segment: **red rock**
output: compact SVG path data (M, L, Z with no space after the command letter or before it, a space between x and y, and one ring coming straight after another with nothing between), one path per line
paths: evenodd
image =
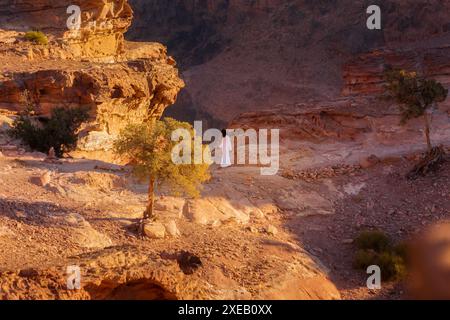
M380 160L377 156L373 155L370 156L366 158L361 159L360 164L361 167L365 169L372 167L380 162Z
M31 105L38 117L48 117L54 108L63 106L70 107L82 106L90 109L91 118L82 126L75 156L113 161L111 153L112 142L127 123L140 122L148 118L159 118L167 107L175 102L178 93L184 86L173 61L167 54L167 50L163 45L156 43L141 43L125 42L124 34L130 26L133 16L131 8L126 0L108 1L97 0L79 1L60 0L56 1L41 0L37 1L26 0L18 2L10 0L0 3L0 29L22 30L24 20L29 30L41 30L48 36L50 43L46 47L32 44L23 39L23 32L0 31L0 39L5 32L8 37L14 38L14 42L0 42L0 58L6 70L0 77L0 110L18 112ZM64 19L69 17L66 11L68 6L79 4L83 12L80 32L69 31ZM33 51L33 63L24 63L28 58L29 49ZM30 95L25 100L24 95L26 89ZM95 21L98 27L89 26Z

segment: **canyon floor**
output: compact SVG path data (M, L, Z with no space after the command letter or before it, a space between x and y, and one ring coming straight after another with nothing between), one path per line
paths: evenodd
M4 143L0 164L0 236L2 245L0 249L0 296L7 299L35 298L40 299L65 298L108 298L283 299L399 299L407 297L403 284L384 283L382 290L374 291L366 289L367 275L352 268L353 256L356 250L351 242L362 230L380 228L398 241L406 240L429 224L450 219L450 166L448 161L442 165L439 171L413 181L406 180L405 174L420 157L419 153L387 157L375 163L339 164L341 159L313 168L303 166L295 172L289 163L302 156L301 151L291 152L282 158L282 168L277 176L261 176L257 167L212 168L212 177L199 200L169 197L160 189L156 207L159 220L176 226L172 236L161 239L141 239L131 228L138 221L145 207L146 186L133 180L127 169L98 161L65 158L58 163L47 163L43 154L29 152ZM65 266L81 265L84 279L89 282L82 293L69 293L65 287ZM182 250L191 252L201 259L203 265L193 274L182 273L174 260ZM137 288L146 284L136 282L143 278L153 279L158 288L153 295L144 295Z

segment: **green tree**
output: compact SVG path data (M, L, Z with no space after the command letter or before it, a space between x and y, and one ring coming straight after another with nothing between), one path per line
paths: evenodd
M177 164L172 161L172 152L178 142L172 141L171 136L174 131L178 129L187 129L191 134L192 140L188 142L193 146L194 131L191 125L187 123L179 122L171 118L163 118L165 119L139 124L132 124L127 126L121 133L119 137L115 142L114 147L115 153L128 161L133 168L133 173L139 180L148 180L148 201L146 210L144 212L141 227L149 220L155 218L153 209L155 188L164 184L170 187L171 193L175 195L185 195L196 197L200 195L202 184L210 178L209 168L208 164L185 164ZM205 146L202 146L202 151L204 151Z
M411 119L416 118L423 117L425 124L425 135L428 148L428 152L432 152L432 145L430 137L430 118L427 110L436 108L437 104L444 101L447 97L449 91L443 87L443 85L435 80L418 77L417 72L407 72L403 70L388 68L385 73L385 77L387 81L386 89L390 98L394 100L400 105L402 116L401 123L404 124Z

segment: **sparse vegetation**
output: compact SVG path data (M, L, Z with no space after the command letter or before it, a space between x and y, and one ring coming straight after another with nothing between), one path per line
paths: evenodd
M354 267L358 269L365 270L372 265L376 265L380 267L382 275L382 279L387 280L402 280L406 275L406 263L407 249L404 243L393 246L389 237L381 231L363 231L355 240L355 244L358 249L355 256L354 263Z
M438 103L445 101L448 95L448 90L442 84L435 80L419 77L416 72L407 72L403 70L388 68L385 73L385 78L387 82L386 89L389 98L397 102L400 106L402 115L401 122L403 125L412 119L422 117L425 125L425 136L428 149L424 159L414 167L412 171L408 174L408 178L415 178L420 175L424 175L430 171L435 170L444 157L444 150L441 146L433 147L430 136L431 124L429 112L436 108Z
M172 132L178 129L186 129L192 132L191 137L195 136L191 125L187 123L177 121L171 118L163 118L165 119L146 123L129 125L122 132L120 136L115 143L114 149L117 154L126 158L133 167L133 172L136 177L142 180L147 179L149 184L147 208L144 213L141 227L147 221L155 218L153 208L155 188L164 184L167 184L173 194L178 195L185 194L189 196L195 197L199 195L202 184L210 178L209 169L209 165L205 164L175 164L172 160L172 151L176 143L171 138Z
M389 248L391 244L389 237L384 233L380 231L363 231L355 240L355 244L359 249L363 250L367 250L371 249L377 252L381 252Z
M50 118L40 120L33 117L29 111L25 112L16 119L10 132L10 135L21 139L31 148L38 151L46 153L53 147L55 151L55 156L62 157L64 153L73 150L76 145L77 140L77 136L76 132L80 125L89 118L88 109L80 107L78 108L56 108L52 110Z
M442 84L432 79L419 78L416 72L407 72L403 70L389 68L385 73L387 83L386 88L390 98L394 100L400 105L402 116L401 123L404 124L410 120L416 118L423 117L425 122L425 134L429 152L432 148L430 137L430 121L428 111L436 107L438 103L445 101L448 94L448 90L444 88Z
M25 33L24 38L28 41L30 41L36 44L45 45L47 45L49 41L48 42L48 38L43 32L39 31L29 31Z

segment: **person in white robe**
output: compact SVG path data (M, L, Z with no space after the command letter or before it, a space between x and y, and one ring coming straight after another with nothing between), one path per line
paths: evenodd
M222 168L230 167L232 165L231 161L232 149L231 139L230 138L227 134L226 129L222 129L222 140L220 150L221 148L221 159L220 164Z

